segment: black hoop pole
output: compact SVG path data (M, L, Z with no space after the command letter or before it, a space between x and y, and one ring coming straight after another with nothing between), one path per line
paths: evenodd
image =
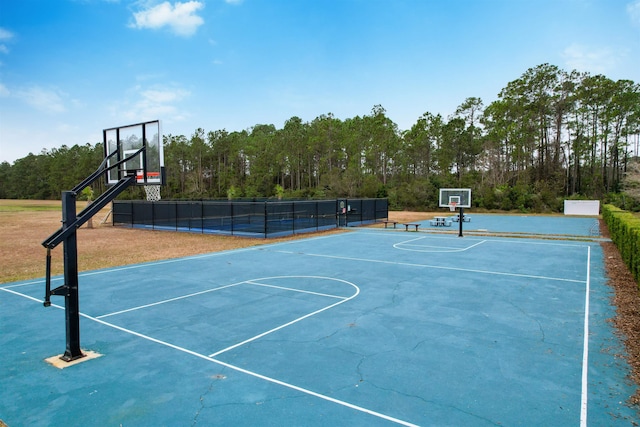
M66 342L66 350L61 359L68 362L85 356L80 349L80 329L79 306L78 281L77 250L77 235L75 230L65 238L63 243L64 269L64 275L66 291L65 298ZM65 190L62 194L63 227L67 228L71 227L75 228L76 212L76 193Z
M458 237L463 237L463 227L464 209L461 205L459 215L459 232Z

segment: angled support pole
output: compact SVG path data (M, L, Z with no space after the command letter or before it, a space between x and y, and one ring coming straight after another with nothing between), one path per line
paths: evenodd
M74 215L67 218L64 215L64 209L65 205L64 199L66 193L68 197L72 197L74 201L74 210L75 208L75 200L77 193L73 191L63 192L63 226L41 243L45 248L54 249L58 244L62 243L69 234L73 233L104 207L114 199L127 188L135 182L135 176L129 176L122 179L115 185L111 187L76 216L74 211Z

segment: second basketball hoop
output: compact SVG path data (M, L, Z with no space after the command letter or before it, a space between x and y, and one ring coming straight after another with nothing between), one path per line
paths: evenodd
M463 237L463 223L465 219L464 208L471 208L471 189L467 188L441 188L439 191L439 207L444 208L449 208L450 212L454 212L459 209L458 217L459 229L458 237Z

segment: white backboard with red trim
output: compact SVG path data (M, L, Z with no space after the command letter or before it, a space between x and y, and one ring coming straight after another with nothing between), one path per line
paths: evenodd
M471 189L467 188L441 188L439 191L439 207L448 207L455 203L456 208L471 208Z
M120 165L106 172L106 181L108 185L113 185L127 175L136 175L136 185L164 185L164 163L162 133L160 121L157 120L112 128L103 130L103 141L105 158L116 152L108 161L107 167L132 156L142 148L145 149Z

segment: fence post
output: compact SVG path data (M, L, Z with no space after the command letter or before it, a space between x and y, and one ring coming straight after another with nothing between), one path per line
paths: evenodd
M200 221L201 233L204 234L205 230L205 226L204 207L205 202L203 199L200 203Z
M173 202L174 210L174 227L177 232L178 229L178 202L176 201Z
M265 201L264 204L264 237L267 238L268 224L268 210L267 201Z
M151 214L152 230L155 230L155 202L152 201L151 204Z
M349 213L350 203L351 203L349 199L345 199L345 212L344 217L345 223L345 227L348 227L349 222Z

